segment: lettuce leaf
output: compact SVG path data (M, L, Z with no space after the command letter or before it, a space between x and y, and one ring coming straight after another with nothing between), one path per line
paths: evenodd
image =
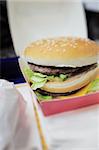
M47 76L47 79L50 81L63 81L67 79L69 77L67 75L61 74L58 76L53 76L55 75L49 76Z
M55 77L53 76L55 75L50 76L52 75L48 76L47 75L47 80L52 81L53 81Z
M30 81L30 80L33 75L33 71L31 69L27 68L26 68L25 67L24 72L28 80Z
M47 95L43 95L38 92L35 92L36 95L39 101L45 100L49 100L52 99L52 96Z
M46 82L49 81L63 81L67 79L67 75L61 74L58 76L51 75L53 76L49 75L50 76L41 73L35 72L34 72L29 68L28 67L24 69L24 72L26 76L30 83L31 81L32 85L31 87L33 90L37 90L35 89L43 87Z
M62 80L63 81L67 79L69 77L67 75L61 74L59 76Z
M35 80L31 86L32 89L35 90L44 86L44 85L47 81L47 79L44 80L40 82L35 82Z
M35 72L33 72L34 75L39 77L43 77L41 78L47 77L47 75L41 73Z
M92 81L90 86L87 92L87 93L99 91L99 78L95 79L94 81Z
M32 83L35 82L41 82L45 80L47 78L43 78L38 76L33 75L30 79L30 80Z

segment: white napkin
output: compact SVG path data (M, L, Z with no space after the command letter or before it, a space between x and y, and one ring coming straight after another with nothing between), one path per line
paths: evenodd
M28 115L27 117L26 108L26 103L21 95L16 89L14 85L14 84L4 80L0 80L0 150L28 150L32 149L29 142L31 137L31 125Z

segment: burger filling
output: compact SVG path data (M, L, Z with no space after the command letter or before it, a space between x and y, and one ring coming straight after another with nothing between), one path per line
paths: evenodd
M67 73L69 77L72 76L77 75L75 74L81 73L85 71L88 71L95 68L96 66L97 68L97 63L91 65L80 67L73 68L71 67L60 67L50 66L46 66L36 65L32 63L28 63L30 67L30 68L33 72L37 72L48 75L53 75L57 76L55 75L59 76L61 74L67 75Z
M73 68L71 67L62 67L46 66L36 65L32 63L28 63L29 65L29 67L24 69L24 73L26 74L27 78L30 83L32 89L36 92L37 96L39 99L40 100L45 99L49 100L47 99L52 99L52 97L63 95L72 94L72 92L70 93L53 93L47 92L41 89L46 83L50 81L53 82L57 81L60 82L64 82L64 81L69 79L70 77L75 76L82 73L87 72L97 67L97 63L91 65L80 67Z

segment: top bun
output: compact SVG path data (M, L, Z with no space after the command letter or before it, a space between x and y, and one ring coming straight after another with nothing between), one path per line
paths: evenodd
M71 67L79 67L89 65L97 62L98 59L99 45L98 45L94 42L88 39L79 38L69 37L60 37L58 38L54 38L39 40L31 44L24 50L23 54L27 61L38 65L47 66L53 66L64 67L62 66Z

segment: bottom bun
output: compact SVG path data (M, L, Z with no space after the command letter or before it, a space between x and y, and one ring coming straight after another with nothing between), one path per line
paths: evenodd
M94 69L87 72L85 72L82 74L77 75L66 80L67 81L59 82L47 82L41 89L48 92L57 93L65 93L74 91L83 87L89 83L93 80L94 80L98 72L98 67Z

